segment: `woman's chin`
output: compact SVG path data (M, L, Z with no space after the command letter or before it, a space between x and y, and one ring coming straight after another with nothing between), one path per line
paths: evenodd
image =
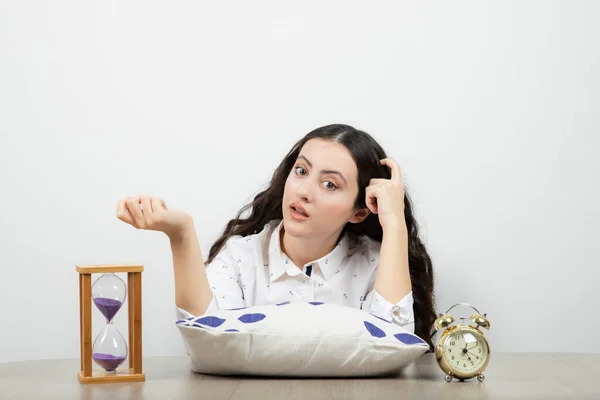
M285 232L291 236L305 236L308 232L307 227L308 229L308 223L307 225L308 220L299 222L290 217L284 217L283 224Z

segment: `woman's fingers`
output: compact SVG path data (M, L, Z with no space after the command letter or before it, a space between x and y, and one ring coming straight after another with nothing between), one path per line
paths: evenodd
M146 219L147 219L153 215L154 211L151 203L151 199L150 198L146 196L142 196L140 200L140 203L142 207L142 212L144 215Z
M377 206L377 201L375 193L374 187L370 186L366 188L366 205L367 207L372 213L377 214L378 209Z
M370 178L369 186L373 186L381 184L389 183L390 181L390 180L383 178L372 178L371 180Z
M129 210L132 215L135 222L135 228L144 228L144 216L140 207L140 196L136 197L129 197L126 204Z
M167 209L165 203L160 199L156 198L152 198L151 201L153 212L156 214L160 214L162 211L166 211Z
M164 220L168 209L165 202L161 199L143 195L129 197L119 202L117 208L117 217L138 229L159 230L164 229Z
M142 196L140 200L140 204L142 208L142 213L144 217L144 222L143 229L152 229L153 225L155 222L155 215L151 203L151 198L146 196Z
M135 222L132 215L131 214L128 210L126 206L126 199L123 199L118 202L117 209L117 218L129 224L134 224Z
M380 160L380 163L389 167L391 171L391 180L401 181L402 179L402 172L400 166L393 161L393 160L389 158L385 158L385 159Z

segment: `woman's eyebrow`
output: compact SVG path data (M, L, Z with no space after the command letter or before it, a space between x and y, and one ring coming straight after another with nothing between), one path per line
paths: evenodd
M338 171L332 170L323 170L322 169L321 174L337 174L344 182L347 186L347 182L343 175ZM305 160L309 167L312 168L312 164L305 156L301 155L297 157L299 159L301 158Z

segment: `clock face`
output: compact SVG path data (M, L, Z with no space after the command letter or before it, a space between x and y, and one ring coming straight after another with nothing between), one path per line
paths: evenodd
M486 361L488 354L488 349L485 341L482 335L470 330L460 330L456 329L446 337L443 347L444 351L444 356L448 364L456 370L465 373L470 373L479 369Z

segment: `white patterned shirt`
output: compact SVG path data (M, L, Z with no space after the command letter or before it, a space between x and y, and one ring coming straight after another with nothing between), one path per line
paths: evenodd
M213 293L213 298L204 315L215 311L259 305L274 304L290 301L314 301L335 303L361 309L404 327L414 334L414 319L412 290L396 304L390 303L374 289L374 285L379 261L381 243L365 235L353 240L347 233L331 252L317 260L305 264L300 270L280 248L279 232L283 221L279 219L267 223L261 232L243 237L239 235L230 237L225 245L206 268L207 277ZM176 306L177 319L194 317L191 313Z

